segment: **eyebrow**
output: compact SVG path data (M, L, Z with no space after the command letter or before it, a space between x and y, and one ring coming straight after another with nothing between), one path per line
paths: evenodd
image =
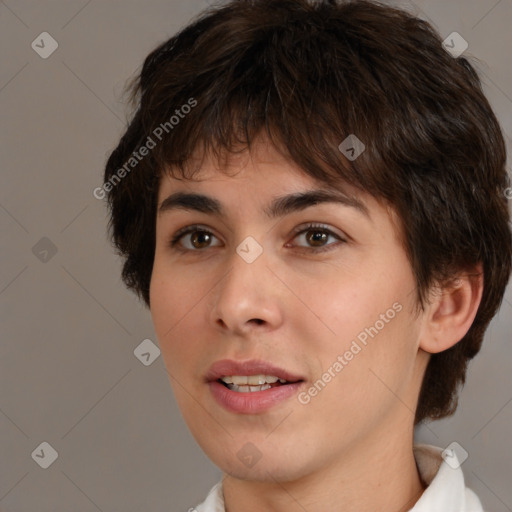
M326 203L335 203L356 209L370 219L369 210L364 203L355 197L349 196L338 190L332 189L317 189L280 196L274 199L264 210L265 214L271 219L281 217L291 213L300 211L315 205ZM158 209L158 214L173 210L180 209L216 215L222 217L226 216L224 210L220 201L216 199L202 194L182 192L175 192L162 201Z

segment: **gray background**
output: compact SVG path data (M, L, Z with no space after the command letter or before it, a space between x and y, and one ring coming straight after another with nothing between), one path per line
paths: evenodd
M176 406L161 356L147 367L134 356L134 350L146 337L156 342L148 311L120 283L120 262L106 240L106 206L92 196L93 189L101 185L104 163L124 129L127 110L120 97L126 80L138 70L146 54L210 3L198 0L134 1L49 1L7 0L0 2L0 91L2 160L0 208L1 242L0 294L1 309L0 386L0 509L4 511L184 511L199 502L222 474L206 459L188 432ZM481 355L473 361L456 416L418 429L417 440L445 447L455 440L470 453L463 467L467 482L481 498L488 512L512 511L511 460L512 391L510 382L512 295L509 288L504 304L488 330ZM457 30L470 44L466 53L477 57L484 87L506 133L509 152L512 130L512 75L510 67L512 0L402 1L401 5L434 23L443 37ZM42 59L30 46L41 32L48 31L60 46L48 59ZM59 453L56 461L44 470L31 455L45 440ZM49 243L49 239L57 251L53 256Z

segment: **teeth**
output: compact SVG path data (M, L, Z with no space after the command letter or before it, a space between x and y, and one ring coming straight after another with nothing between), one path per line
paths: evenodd
M228 388L233 391L238 392L244 393L251 392L263 391L271 388L272 387L268 384L259 385L255 386L243 385L239 386L235 384L228 384Z
M225 376L220 379L227 384L233 384L237 386L260 386L264 384L271 384L280 381L280 383L284 383L287 381L284 379L280 379L276 376L259 374L258 375L244 376Z
M253 375L247 377L247 383L252 386L255 385L262 385L266 383L266 379L264 375Z
M282 385L288 381L272 375L268 375L258 374L259 375L241 376L223 376L220 380L225 383L230 390L243 393L263 391L271 388L271 385L279 381Z

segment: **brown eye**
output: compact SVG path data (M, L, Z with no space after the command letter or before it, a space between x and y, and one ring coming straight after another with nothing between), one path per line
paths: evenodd
M333 249L346 242L347 241L327 227L320 225L308 225L297 228L294 240L299 240L296 246L302 251L317 252L327 251ZM329 242L329 240L334 240L334 242Z
M210 234L204 231L196 231L192 233L192 234L190 241L193 247L197 249L201 249L207 246L211 242L211 238Z
M317 229L311 229L306 232L306 240L313 246L319 247L324 245L327 241L329 237L328 233L323 230Z
M178 245L177 250L193 251L197 252L214 246L211 241L218 238L207 230L198 226L189 226L177 232L170 242L170 246L174 248ZM220 245L218 242L216 245Z

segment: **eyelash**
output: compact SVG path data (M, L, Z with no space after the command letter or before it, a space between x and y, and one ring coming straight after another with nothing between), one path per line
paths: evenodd
M180 247L178 243L185 235L197 232L206 233L215 236L213 233L206 228L200 225L192 225L183 228L176 232L169 242L169 246L174 249L183 252L201 252L209 248L201 249L191 249ZM293 231L294 239L300 235L314 230L321 231L327 235L335 237L341 243L346 243L347 241L343 238L335 233L326 226L321 224L309 223L310 224L300 226ZM340 244L327 244L329 245L318 247L301 247L304 252L320 253L332 250Z

